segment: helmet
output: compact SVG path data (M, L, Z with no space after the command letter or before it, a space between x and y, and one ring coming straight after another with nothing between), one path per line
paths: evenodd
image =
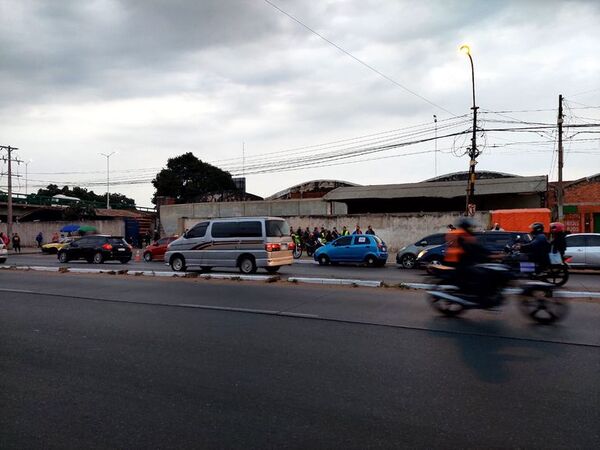
M554 222L550 224L550 231L553 232L564 232L565 230L565 225L559 222Z
M457 228L463 229L464 230L472 234L477 226L477 224L472 218L468 217L461 217L456 223Z
M544 227L543 223L539 222L535 222L530 225L531 234L536 235L540 234L544 232Z

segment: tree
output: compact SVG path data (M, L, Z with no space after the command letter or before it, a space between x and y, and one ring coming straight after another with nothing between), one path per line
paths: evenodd
M52 197L59 194L77 198L86 203L95 203L105 205L106 203L106 198L105 194L97 194L84 188L78 187L76 186L71 189L67 186L60 188L54 184L50 184L44 189L38 189L37 196ZM109 197L111 206L121 208L135 208L135 200L118 193L112 193Z
M231 191L236 189L231 174L196 158L192 153L188 152L182 155L168 159L167 168L161 170L156 176L152 182L156 190L153 201L156 205L156 198L161 196L174 197L177 203L186 203L195 201L200 196L215 192Z

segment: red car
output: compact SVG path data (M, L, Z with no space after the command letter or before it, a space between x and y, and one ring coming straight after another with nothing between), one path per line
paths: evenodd
M168 237L162 238L152 244L147 246L144 250L143 258L146 262L150 262L153 260L163 260L166 251L169 244L178 238L177 236Z

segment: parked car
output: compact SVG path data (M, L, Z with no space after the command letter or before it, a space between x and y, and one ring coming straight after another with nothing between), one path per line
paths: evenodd
M169 245L164 257L165 263L171 266L173 271L184 271L188 269L209 270L213 267L237 267L244 274L251 274L256 272L257 268L263 268L270 273L275 273L284 265L291 265L293 261L292 253L294 246L290 233L290 228L285 219L277 217L237 217L226 219L216 219L200 222Z
M321 265L326 265L330 263L338 263L342 262L351 263L363 263L371 267L385 265L388 257L386 244L376 235L359 235L343 236L317 249L314 254L314 258Z
M565 254L569 256L568 265L572 268L600 268L600 233L577 233L566 236L567 248Z
M8 252L4 243L2 242L0 242L0 264L6 262L8 254Z
M69 243L75 240L77 238L73 237L65 237L54 243L49 243L42 245L41 250L44 253L54 254L58 253L59 250Z
M531 241L530 235L526 232L489 231L474 233L479 243L486 248L493 254L503 253L507 246L511 246L517 242L524 243ZM421 251L417 257L416 264L419 267L423 267L429 264L440 264L443 262L446 248L446 242L444 244L432 247L428 247Z
M117 260L122 263L126 263L130 261L132 256L132 247L120 236L93 235L83 237L70 242L58 251L58 259L61 263L65 263L71 260L84 259L89 263L94 263L98 264L112 260Z
M437 233L435 234L429 235L410 245L404 247L399 250L396 256L396 262L401 268L410 269L415 268L418 254L427 247L438 246L445 243L445 233Z
M150 262L154 260L163 260L169 244L174 241L179 237L177 236L168 237L162 238L155 242L145 247L143 257L146 262Z

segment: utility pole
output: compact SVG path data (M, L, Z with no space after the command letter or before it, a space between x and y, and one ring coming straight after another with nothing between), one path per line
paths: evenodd
M477 148L476 140L477 126L477 113L478 107L476 106L475 91L474 66L473 60L469 46L464 45L459 49L469 57L471 67L472 83L472 95L473 125L473 129L471 146L468 151L470 159L468 183L466 195L466 204L465 215L469 216L474 214L475 210L474 196L475 190L475 167L477 163L476 158L480 155L480 151Z
M19 160L12 160L12 152L19 149L14 147L8 146L0 146L0 150L7 150L7 157L0 158L7 162L7 189L8 193L7 204L7 234L10 240L12 234L13 210L12 197L12 162L22 162Z
M557 123L558 125L558 182L557 197L558 221L562 222L564 217L563 208L563 96L559 94L559 103Z

